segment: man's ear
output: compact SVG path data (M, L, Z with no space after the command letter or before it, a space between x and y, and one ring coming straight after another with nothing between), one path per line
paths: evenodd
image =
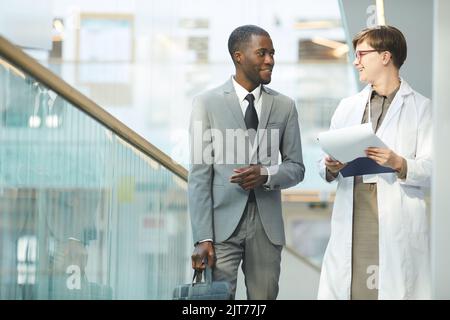
M235 51L237 52L233 52L235 53L233 54L235 62L239 64L241 63L242 55L243 54L239 51Z

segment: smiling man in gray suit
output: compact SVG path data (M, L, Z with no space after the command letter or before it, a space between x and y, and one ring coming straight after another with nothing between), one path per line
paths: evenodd
M235 293L238 267L241 262L246 284L248 299L277 299L282 246L286 243L281 208L281 189L296 185L303 180L305 170L303 162L297 110L292 99L264 86L271 81L275 51L269 34L261 28L253 25L247 25L236 28L229 37L228 46L235 68L235 74L224 85L201 94L194 99L190 123L191 160L188 183L189 208L195 245L192 257L193 269L204 270L204 257L213 269L213 279L229 281ZM277 161L280 153L282 162Z

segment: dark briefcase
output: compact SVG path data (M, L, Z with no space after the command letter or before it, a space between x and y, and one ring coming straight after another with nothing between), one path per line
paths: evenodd
M205 271L203 273L204 280L205 281L201 282L201 272L194 271L192 283L177 286L173 292L173 300L233 300L230 283L225 281L212 281L212 271L210 267L206 265Z

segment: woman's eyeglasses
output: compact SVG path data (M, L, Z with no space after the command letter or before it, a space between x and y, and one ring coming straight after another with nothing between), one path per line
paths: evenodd
M362 58L361 57L369 53L374 52L379 52L383 50L378 50L372 49L374 50L356 50L355 52L355 56L358 61Z

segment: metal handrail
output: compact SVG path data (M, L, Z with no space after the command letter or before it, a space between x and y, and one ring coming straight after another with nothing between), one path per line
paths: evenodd
M4 57L10 64L29 75L65 99L78 109L87 114L148 156L150 157L187 182L187 170L163 152L106 111L93 101L79 91L72 87L58 76L53 73L12 43L0 35L0 56Z

